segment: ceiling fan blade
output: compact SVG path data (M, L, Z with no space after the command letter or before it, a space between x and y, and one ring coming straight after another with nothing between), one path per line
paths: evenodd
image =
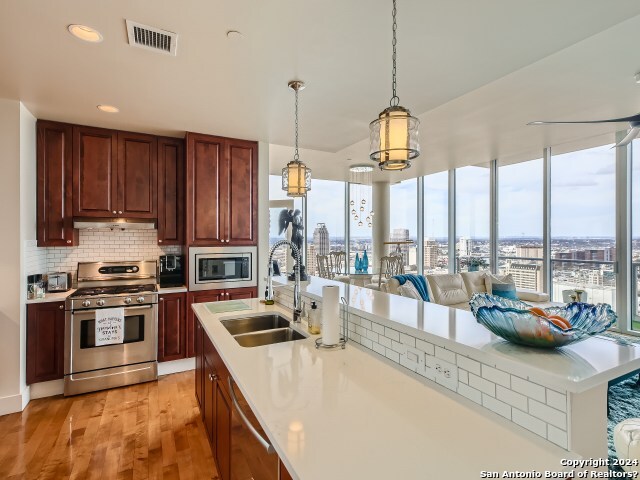
M526 125L542 125L565 124L582 124L605 123L634 122L640 122L640 113L632 116L619 118L599 120L572 121L538 121L530 122Z
M632 142L635 138L637 138L640 133L640 127L633 127L624 138L612 148L625 146Z

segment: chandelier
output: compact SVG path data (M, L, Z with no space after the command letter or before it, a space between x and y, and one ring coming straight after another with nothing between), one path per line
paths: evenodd
M397 26L396 17L397 13L396 0L393 0L393 6L392 15L393 19L392 30L392 96L390 102L390 106L381 112L378 118L370 123L370 159L378 162L379 169L386 170L402 170L411 166L411 160L417 158L420 153L418 134L419 120L411 115L409 110L399 105L399 99L397 95L396 60L397 55L396 48L397 41L396 36Z
M307 192L311 190L311 170L303 163L299 161L298 140L298 93L305 88L304 82L295 80L288 83L288 87L295 92L295 148L293 160L288 163L286 167L282 169L282 189L287 192L287 196L292 197L305 197Z
M367 164L352 165L349 169L349 173L351 189L350 212L354 221L361 227L366 223L368 227L372 227L372 223L374 212L372 207L371 194L373 167Z

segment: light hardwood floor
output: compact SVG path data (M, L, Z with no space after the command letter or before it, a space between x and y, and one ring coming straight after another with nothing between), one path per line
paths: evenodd
M159 381L66 398L59 396L32 401L23 412L0 417L0 479L205 479L218 479L217 473L194 394L194 371L160 377Z

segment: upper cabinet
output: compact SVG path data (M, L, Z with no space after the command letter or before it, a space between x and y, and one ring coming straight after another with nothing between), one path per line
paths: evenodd
M74 127L73 216L86 217L157 218L157 140L155 136L78 126Z
M117 194L118 216L133 218L157 218L157 140L156 136L125 132L118 132L118 150L117 173L118 183Z
M112 217L118 215L117 148L118 139L115 131L89 127L75 126L73 130L74 141L73 156L73 215L79 217Z
M37 121L37 243L39 247L56 246L74 246L78 244L78 233L73 227L72 184L72 140L73 134L71 125L54 122Z
M258 147L256 142L224 138L187 132L186 141L187 175L187 244L194 246L237 245L257 245L257 163Z
M158 138L158 245L184 245L184 205L185 177L184 144L183 140L171 138Z

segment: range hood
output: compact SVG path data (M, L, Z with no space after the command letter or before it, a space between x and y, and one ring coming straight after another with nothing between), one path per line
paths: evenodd
M111 218L74 218L74 228L86 230L89 229L100 229L123 230L151 230L156 228L155 220L149 219L112 218Z

